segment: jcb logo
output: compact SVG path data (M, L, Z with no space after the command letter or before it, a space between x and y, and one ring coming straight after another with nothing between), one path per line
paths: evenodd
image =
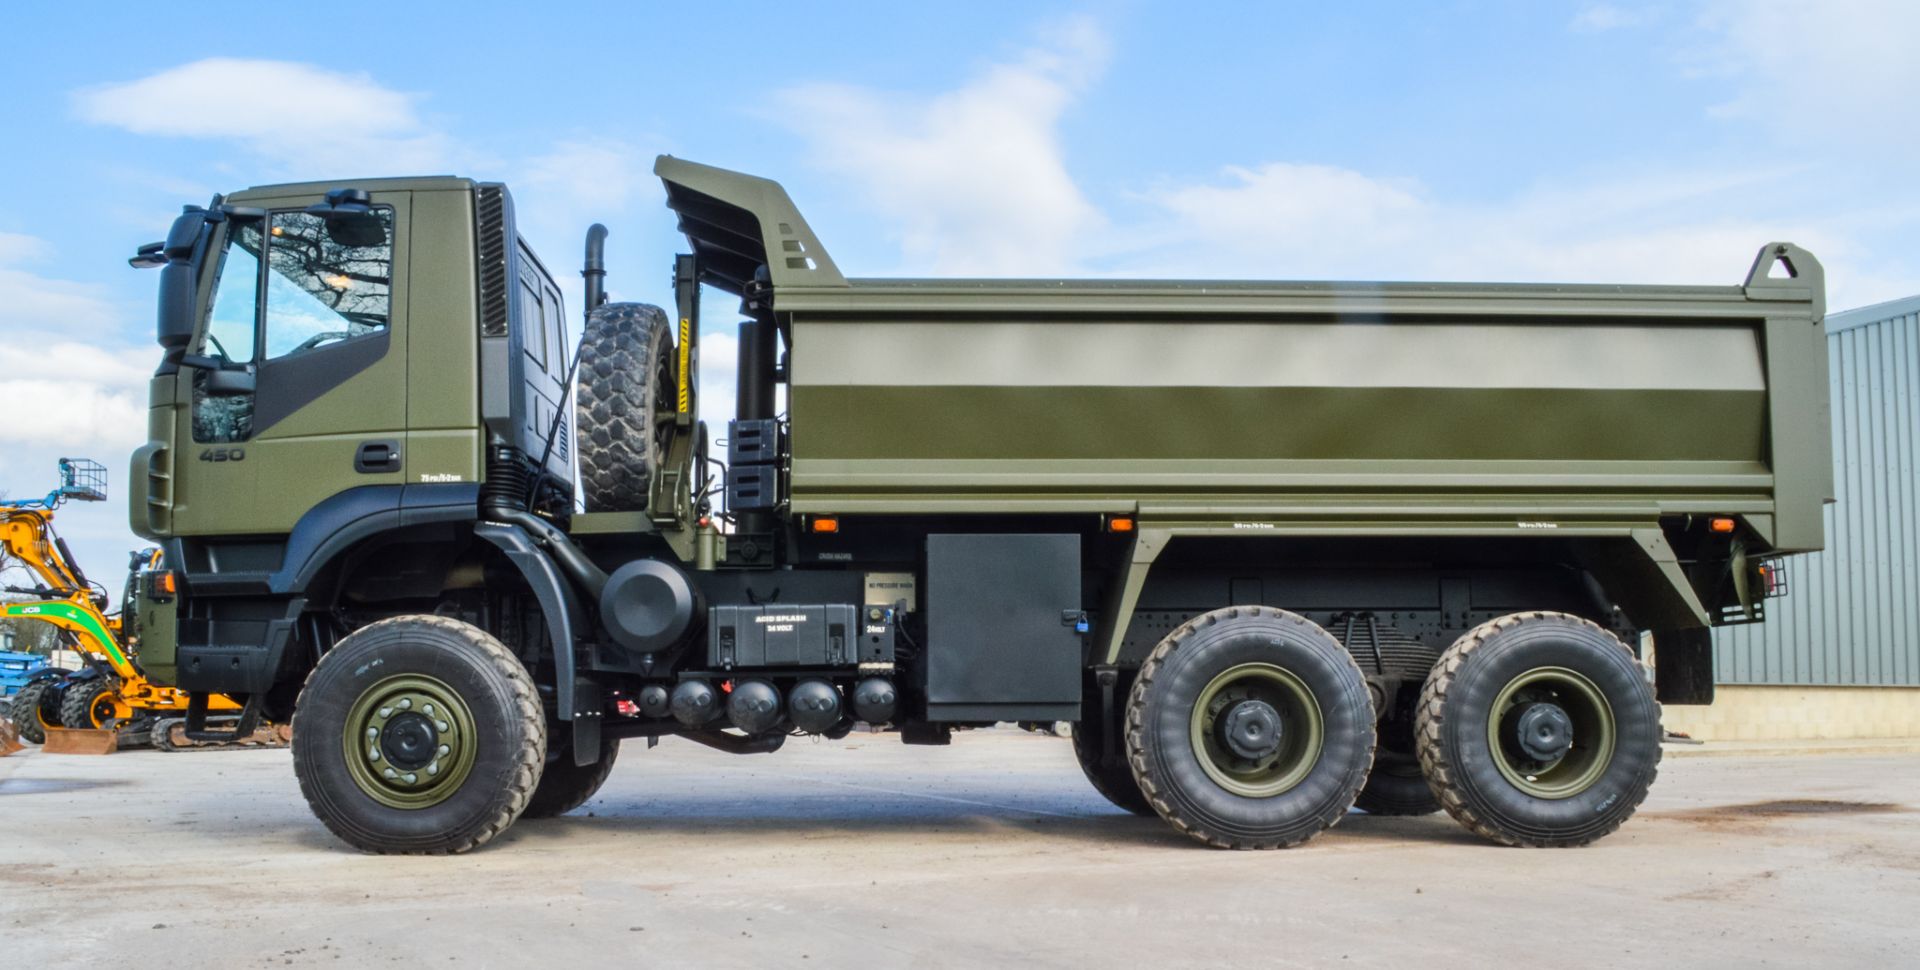
M235 462L244 460L245 456L244 449L237 447L233 448L211 448L203 450L199 455L199 460L205 462L226 462L231 461Z

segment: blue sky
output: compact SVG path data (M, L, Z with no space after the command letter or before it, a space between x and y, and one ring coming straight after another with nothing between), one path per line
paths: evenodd
M201 3L136 13L81 4L11 6L9 57L0 60L0 328L0 493L44 491L60 454L94 455L111 467L114 502L64 511L60 521L88 569L110 575L136 541L124 528L125 455L142 438L155 277L124 266L136 245L159 237L179 205L242 186L294 179L450 172L509 182L537 250L571 282L584 226L597 219L612 227L610 286L617 298L665 302L675 235L648 166L663 151L782 180L849 275L1109 275L1734 283L1765 240L1794 239L1823 257L1835 309L1920 293L1915 152L1920 143L1920 5L1895 0L1638 2L749 4L572 3L551 8L474 0L454 5ZM709 364L727 362L724 303L710 303Z

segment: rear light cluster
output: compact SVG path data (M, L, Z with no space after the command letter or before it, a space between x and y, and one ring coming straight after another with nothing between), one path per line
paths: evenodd
M1788 587L1784 562L1775 561L1760 564L1758 568L1763 595L1768 598L1780 597L1787 593Z

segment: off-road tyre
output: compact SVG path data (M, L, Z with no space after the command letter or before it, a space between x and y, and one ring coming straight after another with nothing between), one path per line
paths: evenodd
M24 686L9 702L8 715L18 729L22 740L35 744L45 744L47 727L61 726L56 705L50 710L48 695L54 684L52 680L43 679L34 681Z
M91 730L105 728L113 722L112 701L117 685L112 679L100 678L81 683L69 685L62 695L59 711L59 719L61 726L71 729Z
M662 421L675 413L677 390L673 367L673 329L667 314L657 306L635 303L609 303L592 310L581 337L577 398L578 458L587 511L645 511L655 476L663 461L670 428Z
M1442 806L1432 792L1415 756L1382 751L1377 751L1374 763L1367 780L1356 800L1355 806L1374 816L1424 816L1440 811Z
M1196 617L1169 634L1146 659L1130 692L1126 708L1126 745L1134 777L1155 812L1183 833L1212 847L1231 849L1272 849L1300 844L1339 822L1354 802L1370 768L1375 742L1374 717L1365 679L1349 654L1329 632L1299 615L1270 607L1242 606L1219 609ZM1209 774L1193 744L1195 706L1223 675L1249 664L1283 671L1309 690L1321 725L1319 746L1298 783L1269 797L1250 797L1230 791Z
M478 848L506 830L525 810L538 784L546 753L546 723L535 685L524 666L497 638L470 624L437 615L409 615L376 622L354 632L323 656L305 681L293 722L293 760L300 788L312 811L334 835L362 851L384 854L455 854ZM404 808L382 803L363 789L346 761L345 729L358 704L398 678L431 678L448 688L471 713L473 757L470 769L455 789L433 804Z
M601 738L599 758L595 763L584 767L575 764L571 742L563 745L551 745L540 780L521 817L530 819L541 819L557 817L583 805L600 789L610 774L617 758L620 742L613 738Z
M1131 764L1126 754L1124 737L1117 739L1115 758L1111 761L1102 761L1105 729L1096 703L1082 705L1087 717L1072 726L1071 741L1077 762L1093 788L1115 806L1134 815L1151 816L1157 814L1134 778Z
M1446 651L1424 686L1416 721L1416 749L1430 787L1446 811L1470 831L1501 845L1528 847L1571 847L1587 845L1619 828L1643 802L1655 778L1661 754L1660 709L1632 651L1612 633L1585 618L1537 610L1492 619L1463 635ZM1592 681L1609 705L1615 737L1612 754L1596 781L1579 793L1559 798L1537 798L1508 781L1496 764L1487 720L1497 696L1516 676L1541 667L1569 668Z

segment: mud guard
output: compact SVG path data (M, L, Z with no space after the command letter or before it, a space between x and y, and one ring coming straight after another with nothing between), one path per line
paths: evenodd
M552 560L540 550L521 527L505 523L481 522L475 525L475 534L497 546L520 571L540 605L554 649L557 717L572 724L572 744L575 763L585 767L599 758L601 715L593 683L579 674L575 648L575 631L583 626L577 597Z

